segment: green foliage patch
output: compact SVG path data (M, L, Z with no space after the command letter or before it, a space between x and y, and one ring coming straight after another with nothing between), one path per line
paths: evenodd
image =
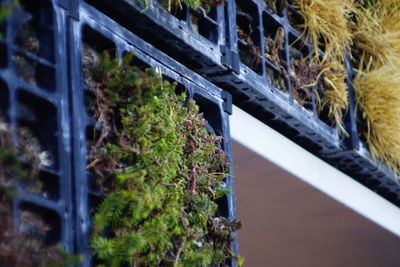
M228 171L227 161L221 146L221 138L207 133L203 116L199 112L199 107L184 94L178 96L175 92L176 84L166 81L152 69L143 70L130 64L134 53L127 54L122 60L112 59L105 53L99 65L93 68L91 72L96 81L95 90L95 102L93 109L98 129L90 148L88 168L96 175L99 186L104 198L94 215L93 231L91 237L91 245L95 254L100 262L99 266L120 266L124 263L129 263L133 266L204 266L212 263L216 266L225 266L228 259L236 257L230 249L231 233L239 228L239 223L230 221L216 214L217 208L216 200L229 192L221 187Z

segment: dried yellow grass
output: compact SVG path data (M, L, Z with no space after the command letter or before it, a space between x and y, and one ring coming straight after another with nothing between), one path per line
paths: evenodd
M334 120L338 128L341 132L347 136L348 134L343 126L343 111L347 110L348 106L348 87L345 81L347 74L342 64L337 61L326 64L327 70L324 74L325 94L322 103L328 107L328 116Z
M367 131L363 133L366 138L371 153L373 157L381 159L392 169L400 174L400 77L399 72L400 68L400 64L394 65L387 65L371 70L359 71L353 82L356 95L357 105L362 109L363 116L367 123Z
M293 5L304 19L304 23L298 26L302 29L302 35L314 45L314 49L310 56L313 62L322 66L324 70L320 73L324 76L325 91L321 107L326 106L328 107L330 118L334 120L339 130L346 135L347 134L343 126L343 113L348 107L348 88L346 82L347 74L345 70L344 63L346 55L350 50L353 40L352 29L354 25L352 17L357 9L356 1L352 0L292 0Z
M395 172L400 173L400 65L399 61L400 55L400 0L384 0L382 1L364 1L364 7L361 7L357 13L357 23L354 29L355 44L359 51L360 56L358 69L358 73L353 82L353 86L356 94L356 100L358 107L360 107L364 118L367 124L367 129L362 133L366 138L368 144L373 157L378 158L387 164Z
M321 47L324 47L324 56L321 62L325 62L332 58L344 61L345 56L352 43L352 14L357 10L356 5L354 0L293 0L294 6L298 11L304 20L303 24L298 26L303 29L303 33L308 40L312 41L314 48L313 52L315 57L319 58Z
M357 23L354 28L354 35L356 43L361 54L361 58L366 59L360 61L371 62L371 68L379 68L387 64L395 64L397 61L400 54L400 0L387 0L385 1L374 1L370 3L365 7L361 7L357 13ZM365 66L360 66L360 68L365 68Z

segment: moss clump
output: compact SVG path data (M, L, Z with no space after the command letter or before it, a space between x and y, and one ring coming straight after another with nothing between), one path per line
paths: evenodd
M97 83L95 87L96 99L94 109L94 116L101 130L95 138L90 148L88 168L96 174L100 188L105 196L94 215L93 230L91 238L91 246L100 263L99 266L120 266L126 262L136 266L203 266L214 263L218 266L224 266L227 260L234 256L230 248L231 232L238 228L238 223L216 215L217 207L215 200L227 193L221 186L227 172L227 162L223 151L220 146L221 138L208 134L205 127L205 121L194 102L187 99L185 93L179 96L175 94L175 85L165 81L152 69L141 70L137 67L129 65L134 54L130 53L120 61L110 59L106 53L102 59L100 65L93 69L94 76Z

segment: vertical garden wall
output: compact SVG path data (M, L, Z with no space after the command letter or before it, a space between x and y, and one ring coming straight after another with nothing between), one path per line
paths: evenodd
M240 226L235 217L233 181L230 170L231 154L228 116L231 112L231 96L153 47L84 2L76 10L73 2L43 1L33 4L21 0L16 6L11 1L3 4L12 11L2 23L2 52L1 87L2 130L5 136L0 143L5 152L1 164L11 169L0 176L7 189L15 193L2 196L2 200L11 207L4 213L7 218L7 235L1 243L15 253L15 243L26 241L36 247L27 249L27 255L40 252L37 260L29 263L65 265L77 263L83 266L119 266L130 263L134 266L178 266L197 265L234 266L241 261L238 252L235 230ZM25 186L25 178L14 170L19 161L26 166L29 178L39 183L34 186ZM5 264L21 263L16 255L2 255L1 262ZM25 162L26 150L31 151L40 159ZM118 207L113 199L121 200L125 198ZM13 230L20 233L10 240ZM214 41L212 34L203 33ZM29 175L31 168L35 175Z
M0 166L1 200L7 208L1 211L8 220L2 225L8 234L0 236L0 243L12 248L28 239L26 253L42 255L31 262L69 264L79 261L81 266L196 266L235 266L241 263L237 245L234 184L229 129L229 118L233 103L303 147L365 185L395 204L400 206L400 190L397 184L398 161L395 151L399 144L393 114L397 114L396 37L386 45L387 35L396 36L400 30L395 19L400 9L397 1L365 1L335 0L327 7L326 1L310 0L275 1L271 0L182 1L130 0L41 0L37 2L2 0L0 30ZM0 254L0 263L22 261L10 252ZM371 106L371 96L381 104ZM9 233L16 232L15 241Z

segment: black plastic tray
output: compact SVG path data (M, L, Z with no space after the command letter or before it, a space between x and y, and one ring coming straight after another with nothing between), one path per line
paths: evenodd
M284 28L284 49L280 57L286 64L286 70L290 72L291 55L294 47L305 55L312 49L312 45L298 41L300 34L291 23L296 20L301 22L301 18L291 6L284 7L278 12L273 13L263 0L232 0L227 3L226 10L227 44L232 52L230 62L236 62L230 72L207 76L218 86L230 92L236 105L319 157L363 184L400 207L400 188L396 181L398 175L388 168L378 160L372 158L365 143L359 138L360 134L357 127L357 117L354 93L350 82L355 75L349 59L346 60L346 68L349 75L347 82L349 86L349 108L344 117L344 124L349 136L345 138L326 117L324 112L318 114L316 106L315 95L313 90L311 105L301 106L292 96L292 85L290 79L285 79L286 90L277 89L270 74L278 69L262 55L259 64L254 65L241 51L245 45L239 38L237 29L241 27L247 30L254 44L259 46L260 54L264 55L266 48L263 38L267 36L272 37L276 34L278 27Z
M6 119L16 129L27 128L32 137L28 137L41 145L40 149L50 154L52 163L40 169L39 177L42 187L40 192L28 194L25 191L26 186L21 183L17 189L21 192L14 202L14 219L17 229L23 228L21 218L28 212L40 217L49 228L44 241L48 245L62 244L68 253L72 253L74 248L74 230L73 187L71 153L71 126L69 114L70 107L68 86L66 45L65 12L57 8L49 1L41 1L33 3L29 1L20 1L21 6L14 9L12 15L2 22L1 31L3 36L0 42L0 116ZM14 132L14 138L18 134Z
M229 56L229 51L226 51L225 40L225 26L224 5L213 7L207 15L201 11L188 8L186 6L181 10L178 8L169 12L161 6L157 0L142 1L138 0L84 0L89 4L93 6L141 38L150 43L160 50L187 66L191 69L203 73L213 73L226 71L224 64L230 65L224 59L230 59L230 56L224 57L226 52ZM86 2L81 1L81 5Z

